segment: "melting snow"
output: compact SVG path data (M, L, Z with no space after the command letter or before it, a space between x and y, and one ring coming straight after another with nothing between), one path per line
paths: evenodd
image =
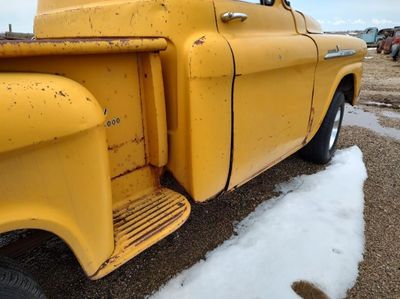
M359 108L354 107L347 105L346 108L346 113L343 119L343 126L357 126L366 128L371 130L383 136L385 136L400 140L400 129L393 128L389 128L385 127L380 124L377 116L373 113L365 111Z
M395 119L400 119L400 113L392 111L383 111L381 114L386 117L388 118Z
M363 184L367 176L361 152L357 146L338 152L327 169L313 175L298 177L277 187L282 192L281 196L265 202L237 226L237 234L217 248L207 254L206 259L179 274L158 291L152 298L185 298L189 299L202 298L230 299L239 298L300 298L291 288L293 282L303 280L311 282L332 298L345 298L346 290L354 286L358 273L358 264L363 259L364 241L364 231L363 208L364 201Z

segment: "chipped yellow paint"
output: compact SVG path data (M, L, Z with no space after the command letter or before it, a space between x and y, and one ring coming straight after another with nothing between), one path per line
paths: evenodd
M0 158L7 162L3 169L5 176L11 167L20 172L10 177L16 184L4 179L2 185L9 191L8 196L1 197L0 201L10 201L12 197L22 197L21 192L30 192L28 208L32 214L23 213L14 221L2 214L17 209L12 205L5 205L0 212L0 232L21 228L40 228L55 233L66 241L74 251L86 273L90 276L109 258L114 248L112 216L112 207L156 191L159 187L160 167L166 166L168 149L164 95L160 59L154 48L135 48L125 54L108 48L106 54L100 47L98 53L79 55L85 46L81 46L73 55L64 55L44 48L42 53L30 56L27 52L19 57L10 58L6 52L0 60L0 70L8 72L0 75L0 93L3 99L0 105L0 114L4 124L13 129L0 131ZM72 154L66 156L70 168L70 172L65 172L62 160L54 160L60 153L60 146L71 151L64 140L75 140L74 136L96 129L103 132L100 142L87 138L87 144L75 144L75 151L80 160L71 158ZM51 183L53 188L60 188L58 192L46 193L43 184L28 185L25 181L37 181L36 176L43 177L42 181ZM85 213L85 224L80 219L80 213L75 214L66 209L70 206ZM33 155L37 147L48 153L49 161L43 161L46 155ZM34 162L40 165L51 163L54 168L36 170ZM159 234L170 232L177 228L175 221ZM32 159L26 164L20 164L26 153ZM101 159L95 154L97 150L106 154ZM90 160L87 156L93 148L97 148ZM77 174L71 173L76 162L82 167L76 167ZM67 181L69 176L75 176L77 180ZM186 215L176 220L181 224ZM158 43L159 50L163 50L163 43ZM58 228L59 221L67 227ZM14 178L18 175L22 178L18 181ZM44 209L38 211L37 205ZM64 181L65 187L59 187ZM81 196L76 194L81 189ZM19 73L8 73L15 70ZM64 206L58 203L65 201ZM91 213L86 212L89 206ZM151 142L144 141L151 138ZM21 171L27 175L22 176Z
M75 134L44 143L0 154L0 233L20 229L39 229L52 232L66 242L75 254L87 275L93 275L101 265L113 253L113 233L111 191L109 180L109 170L105 139L104 128L100 126Z
M65 240L74 251L87 274L94 279L104 276L176 229L187 219L191 205L180 195L160 187L160 176L165 166L195 201L203 202L240 185L304 146L318 130L338 86L346 75L353 76L355 86L352 101L356 103L362 70L361 60L366 51L365 43L350 38L318 34L321 28L314 20L288 7L283 0L276 0L272 7L230 0L56 0L39 0L35 26L36 41L0 43L0 92L0 116L11 129L0 131L0 232L21 228L39 228L53 232ZM248 14L248 20L223 23L219 17L228 10ZM338 49L354 49L354 56L324 60L325 54Z
M187 219L190 213L190 205L186 199L180 194L165 188L161 188L140 198L130 199L118 208L114 208L113 216L114 224L114 237L116 245L112 255L99 269L90 279L100 279L124 264L132 258L159 241L180 227Z
M8 74L2 73L0 77L0 102L1 124L3 128L0 132L0 153L53 140L84 131L103 124L104 117L100 106L93 95L81 85L69 79L52 75L41 74L15 73Z
M44 40L4 41L0 42L0 58L11 57L21 57L25 56L29 57L36 56L61 55L76 55L99 54L125 53L163 50L167 47L167 43L165 39L158 38L132 39L105 39L76 39Z
M56 1L40 0L35 25L35 33L38 38L72 38L76 37L87 38L95 36L119 37L124 36L152 36L162 37L168 40L168 47L161 54L163 69L168 129L168 168L195 200L202 201L212 198L224 190L228 177L230 161L231 131L231 90L234 73L234 65L231 50L225 38L218 33L214 5L212 0L193 0L189 1L169 0L119 1L115 0L98 2L89 0L75 1ZM212 124L212 129L208 128Z

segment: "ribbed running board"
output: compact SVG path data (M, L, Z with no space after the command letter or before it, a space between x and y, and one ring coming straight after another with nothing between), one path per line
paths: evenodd
M150 194L133 201L129 201L113 212L114 222L114 229L115 247L114 252L110 259L103 264L95 275L90 278L94 279L98 279L103 277L122 265L140 253L179 228L187 219L190 213L190 204L184 196L166 188L162 188Z

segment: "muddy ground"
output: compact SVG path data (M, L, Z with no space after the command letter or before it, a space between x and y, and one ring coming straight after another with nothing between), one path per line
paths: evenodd
M39 247L19 257L18 261L34 275L50 298L143 298L156 290L179 272L201 260L206 254L230 237L233 233L234 225L248 215L262 202L275 196L274 189L276 185L302 174L312 174L323 168L303 161L298 156L294 155L232 193L227 194L218 200L202 205L193 204L191 217L183 227L173 234L140 255L107 277L99 281L90 281L85 276L71 252L64 243L56 238L51 239ZM370 129L357 126L345 126L342 132L339 147L341 148L358 145L363 152L369 176L365 186L366 249L364 262L360 266L360 275L354 288L349 291L348 298L400 298L400 140L386 136L384 130L378 133ZM391 62L385 57L376 55L371 51L365 65L365 71L360 108L376 115L380 125L384 128L400 129L400 118L396 117L400 111L400 64ZM351 118L364 110L357 110L347 113L346 117ZM163 182L169 186L170 181L167 177Z

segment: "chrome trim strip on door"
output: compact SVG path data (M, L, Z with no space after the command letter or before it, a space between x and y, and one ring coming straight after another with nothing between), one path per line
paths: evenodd
M356 50L347 49L345 50L338 50L334 49L336 50L329 50L327 54L325 56L325 60L337 58L353 56L357 53Z

